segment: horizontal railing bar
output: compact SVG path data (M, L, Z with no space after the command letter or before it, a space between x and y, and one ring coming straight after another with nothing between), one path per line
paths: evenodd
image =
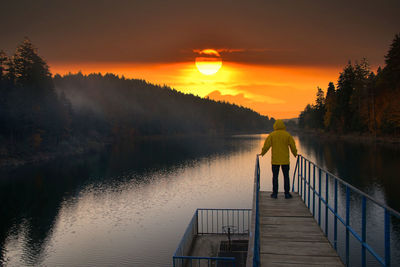
M201 211L201 210L205 211L207 210L212 211L210 210L217 211L252 211L252 209L238 209L230 208L226 209L210 208L198 208L197 210Z
M216 233L208 233L204 232L206 233L199 232L199 234L204 235L226 235L227 233L220 232ZM246 235L250 234L246 232L241 233L237 233L231 232L230 235L243 235L241 236Z
M344 225L346 225L346 224L343 218L337 213L333 211L332 212L336 217L337 218L338 218L340 222Z
M372 247L365 242L363 242L362 238L350 225L346 225L345 221L329 204L326 200L322 197L321 192L316 191L311 185L310 181L307 181L306 177L300 176L299 177L302 181L304 180L305 185L308 185L318 197L332 213L345 227L356 239L360 243L362 247L366 248L377 261L381 264L386 266L386 259L384 259L377 254ZM354 191L358 193L372 201L376 204L392 213L392 214L399 218L400 213L390 208L369 196L358 189L351 185L334 175L324 170L319 166L307 159L300 155L305 160L304 164L306 165L307 161L326 173L328 177L331 176L335 179Z
M311 161L299 154L298 156L302 157L307 161L311 162L313 164L318 168L322 170L327 174L337 180L343 184L347 186L354 191L363 196L364 196L383 208L387 209L389 211L398 218L400 219L400 213L397 211L391 208L380 201L379 201L375 199L371 196L363 192L357 188L346 182L340 178L333 174L328 171L325 170L320 166Z
M384 261L384 259L377 254L366 242L361 242L362 246L366 248L375 258L376 259L383 265L385 264Z
M315 190L311 184L312 183L309 183L306 179L302 178L302 180L305 180L305 182L308 186L309 184L310 189L314 191L315 191Z
M347 230L348 228L351 234L352 233L355 238L361 243L362 243L362 239L360 235L351 227L350 226L346 226Z
M235 261L235 258L233 257L208 257L190 256L173 256L173 259L186 259L203 260L208 260L225 261Z

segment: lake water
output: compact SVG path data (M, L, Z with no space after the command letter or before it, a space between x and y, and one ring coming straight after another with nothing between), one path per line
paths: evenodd
M101 153L60 159L44 164L24 167L0 173L0 203L1 207L0 234L0 265L15 266L171 266L172 256L196 208L251 208L255 157L260 151L266 135L242 135L222 138L177 138L145 140L123 143L114 146ZM359 144L325 140L321 141L314 137L295 137L299 152L374 197L400 211L400 181L397 169L400 162L400 148L396 146ZM271 178L270 152L261 159L261 190L271 191ZM392 248L394 261L398 255L400 226L394 222L392 237ZM295 164L295 158L291 156L291 177ZM280 180L280 191L284 190L282 174ZM368 216L381 216L378 212Z

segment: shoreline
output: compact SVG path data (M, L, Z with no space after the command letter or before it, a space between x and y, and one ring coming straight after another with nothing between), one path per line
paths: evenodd
M266 131L259 130L251 132L244 132L212 134L185 134L163 135L149 135L135 136L116 138L106 138L102 140L89 140L72 145L70 144L66 150L59 150L48 152L44 151L40 151L32 155L26 155L19 157L8 156L4 157L0 157L0 170L6 170L18 168L27 165L45 163L60 158L81 155L92 153L97 153L114 144L122 143L126 142L145 141L158 140L166 138L174 139L197 138L215 138L239 135L248 135L269 133Z
M87 154L92 153L96 153L104 150L108 145L112 144L108 142L92 142L87 143L85 147L82 144L72 147L65 151L52 151L50 152L40 151L32 155L27 155L20 157L8 157L0 158L0 170L9 170L32 164L37 164L44 163L60 158L68 157Z
M47 152L41 151L32 155L27 155L20 157L8 157L0 158L0 170L13 169L24 166L24 165L45 163L59 158L95 153L102 151L111 145L125 142L144 141L159 140L165 138L179 139L190 138L213 138L242 135L267 134L271 131L255 131L253 132L245 132L218 134L188 134L166 135L133 136L129 138L119 138L112 140L109 139L100 141L99 140L95 141L91 140L86 142L77 144L68 148L67 150ZM339 134L327 132L311 130L287 129L293 135L302 137L306 136L317 137L323 140L337 140L356 143L390 145L400 146L400 137L386 136L375 136L368 134L353 133L343 134Z
M392 136L388 136L384 135L376 136L370 134L362 133L352 133L340 134L336 133L319 131L309 130L301 130L297 129L295 130L291 130L292 133L299 136L305 136L305 135L318 137L322 139L338 140L350 142L365 143L373 143L387 145L400 145L400 137Z

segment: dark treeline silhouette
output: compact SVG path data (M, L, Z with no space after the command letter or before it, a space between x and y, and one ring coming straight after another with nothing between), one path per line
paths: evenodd
M9 57L2 51L0 51L0 152L1 157L12 155L28 154L40 149L47 149L57 144L68 135L70 121L69 118L68 102L64 97L59 97L54 89L53 81L46 62L38 55L35 48L27 38L16 50L14 55Z
M106 130L111 130L113 134L121 135L172 135L185 133L216 134L260 131L269 129L272 125L272 120L249 109L228 103L215 101L181 93L166 86L153 85L142 80L129 79L121 78L113 74L102 75L98 74L83 75L79 73L62 76L56 75L54 79L57 90L71 100L74 110L81 114L85 113L97 119L95 121L101 121L107 125ZM87 119L83 122L87 128ZM93 124L93 129L100 128Z
M215 101L181 93L166 86L154 85L142 80L128 79L112 74L96 74L84 75L80 73L61 76L56 74L53 78L45 61L38 55L37 50L27 38L17 48L14 55L10 57L0 50L0 158L13 158L34 155L40 152L60 152L70 150L84 150L89 146L129 137L156 135L209 134L213 135L265 131L271 129L274 121L247 108L228 103Z
M366 58L354 64L350 62L345 66L338 79L336 89L334 84L330 82L325 96L321 88L318 88L315 105L307 105L305 109L301 113L299 117L299 128L320 129L331 132L344 133L355 132L382 135L382 134L398 136L400 132L400 35L398 33L395 37L385 58L385 65L383 69L379 67L376 74L371 71Z

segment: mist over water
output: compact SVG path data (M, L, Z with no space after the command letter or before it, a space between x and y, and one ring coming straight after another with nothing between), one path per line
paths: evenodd
M0 227L0 265L11 266L83 266L169 266L172 262L172 256L196 208L247 208L251 206L255 157L260 151L266 135L243 135L220 138L163 138L122 143L111 147L101 153L60 159L48 163L0 172L0 189L1 216ZM396 177L396 167L400 154L400 149L392 147L322 141L305 137L295 137L296 143L300 153L373 196L399 210L400 198L395 195L400 182ZM271 190L270 152L261 159L261 190ZM392 252L399 248L399 229L393 228ZM291 156L291 178L294 170L295 159ZM282 174L280 178L280 191L284 190Z

